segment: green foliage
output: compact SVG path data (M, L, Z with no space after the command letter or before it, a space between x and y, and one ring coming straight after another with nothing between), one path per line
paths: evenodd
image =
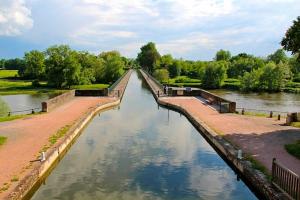
M35 50L25 53L24 59L25 65L26 67L24 71L20 70L19 69L20 74L18 74L22 77L25 77L29 79L33 79L40 80L44 78L45 76L45 56L43 52L40 52L36 50Z
M24 68L25 63L23 62L25 61L19 58L14 58L16 59L10 59L6 60L2 59L1 62L1 66L2 64L1 68L3 68L7 70L19 70L23 68Z
M263 67L264 66L264 62L262 59L247 55L241 54L241 55L236 57L232 59L227 72L229 78L238 78L239 76L243 76L245 72L250 72L253 70L255 70Z
M89 84L87 85L80 85L72 86L71 89L104 89L109 87L109 84Z
M218 61L228 61L231 57L231 53L229 51L223 50L222 49L220 50L216 53L215 60Z
M259 80L261 73L261 69L256 69L258 70L254 70L251 72L245 72L244 76L240 78L241 84L241 90L244 91L254 91L258 90L259 86Z
M225 79L223 84L222 87L222 88L226 89L239 90L241 86L241 83L239 79L229 78L227 79Z
M110 52L105 52L99 55L99 57L103 59L105 64L104 73L103 79L105 83L111 83L116 81L120 77L121 77L124 72L123 68L125 64L122 58L119 53L120 52L112 51Z
M141 67L146 70L150 72L151 73L153 72L156 64L159 60L160 59L160 55L156 48L154 43L153 42L149 42L149 43L141 47L141 51L138 55L137 60Z
M226 62L210 62L206 68L205 67L204 77L202 81L204 87L210 89L220 88L220 87L225 79L226 77Z
M154 71L153 75L158 81L165 82L169 79L169 74L168 70L164 69L158 69Z
M282 39L281 44L285 50L293 52L291 53L293 54L300 54L300 16L298 16L296 20L293 21L293 24L287 31L284 38ZM298 56L298 60L300 60L300 59L299 55Z
M275 53L269 55L267 59L269 60L267 61L271 61L277 64L280 64L278 63L282 62L284 63L288 61L288 58L285 53L283 49L278 49L278 50L274 52Z
M165 55L163 55L158 61L157 63L156 61L156 68L168 69L171 65L173 65L174 60L173 59L171 55L169 54Z
M299 159L300 159L300 140L296 141L295 143L289 144L285 144L285 148L287 151L287 152L296 157Z
M168 66L168 69L170 77L173 78L179 76L180 76L181 72L181 62L179 61L175 61L174 63Z
M1 136L0 137L0 146L4 144L7 140L7 137Z

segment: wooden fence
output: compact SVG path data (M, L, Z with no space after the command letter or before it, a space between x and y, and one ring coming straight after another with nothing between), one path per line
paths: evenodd
M278 188L280 190L288 195L291 199L300 200L300 180L299 176L292 171L285 167L281 165L277 162L275 158L273 159L272 168L272 184Z

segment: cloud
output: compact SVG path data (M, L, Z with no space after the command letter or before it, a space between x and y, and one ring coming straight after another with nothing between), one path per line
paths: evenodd
M30 9L26 7L24 0L1 0L0 5L0 36L14 36L19 35L25 30L30 29L33 25L33 21L31 18L31 13Z

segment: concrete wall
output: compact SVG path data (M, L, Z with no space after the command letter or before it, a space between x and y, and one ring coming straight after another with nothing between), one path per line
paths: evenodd
M75 96L108 96L108 89L100 89L98 90L75 90Z
M75 97L75 90L71 90L71 91L64 93L58 96L48 100L49 101L42 102L42 112L49 112L59 106L71 100Z

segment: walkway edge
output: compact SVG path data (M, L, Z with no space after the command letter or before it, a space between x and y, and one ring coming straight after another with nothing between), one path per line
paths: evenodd
M27 176L25 176L7 197L4 197L4 199L16 200L19 199L26 199L30 198L32 194L32 190L35 190L40 185L43 180L52 170L55 166L63 157L75 141L80 135L82 131L88 124L92 120L95 115L101 111L104 111L120 105L123 95L122 93L121 98L115 98L115 101L108 103L103 104L99 104L96 106L89 109L85 115L77 120L71 127L68 131L66 135L62 140L57 143L46 152L46 160L44 161L30 172ZM125 81L124 87L122 87L124 93L126 89L128 82L132 72L130 69L123 78L126 78L119 83Z
M212 146L225 160L243 179L247 184L257 195L263 199L277 200L288 199L288 197L279 191L276 190L266 178L264 174L252 168L252 165L249 161L237 159L237 149L235 148L223 138L210 128L208 125L198 118L195 117L182 107L172 104L163 101L164 97L158 97L153 89L152 91L153 86L149 83L144 73L140 70L141 73L148 86L149 86L158 104L176 111L186 116L187 118L193 125L206 139Z

